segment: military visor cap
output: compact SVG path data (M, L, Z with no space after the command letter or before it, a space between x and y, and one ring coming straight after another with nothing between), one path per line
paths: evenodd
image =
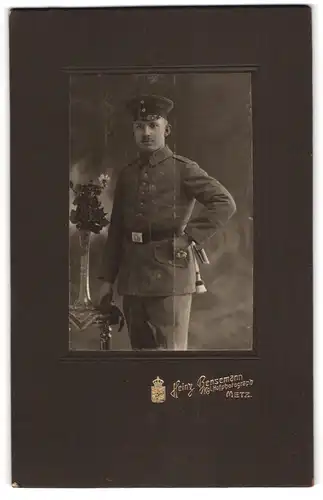
M150 121L155 120L161 117L167 118L168 114L172 109L174 105L173 101L167 98L162 96L152 95L142 95L132 99L128 101L126 106L128 110L132 116L134 121L141 120L146 121Z

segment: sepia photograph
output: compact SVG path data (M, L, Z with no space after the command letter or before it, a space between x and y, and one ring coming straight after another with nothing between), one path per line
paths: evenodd
M249 351L254 347L253 313L253 195L252 72L240 70L202 70L190 69L169 72L127 69L121 72L105 71L70 71L69 78L70 203L68 216L69 230L69 349L73 351L160 351Z
M312 487L315 483L313 436L313 164L312 9L307 6L194 6L188 7L114 7L11 9L8 15L10 42L10 235L11 325L10 345L11 419L11 473L9 479L12 488L126 489L171 488Z
M10 227L11 331L10 340L11 424L11 487L16 488L140 489L147 488L310 487L315 484L313 444L313 166L312 9L307 6L197 6L187 7L114 7L11 9L8 17L10 41Z

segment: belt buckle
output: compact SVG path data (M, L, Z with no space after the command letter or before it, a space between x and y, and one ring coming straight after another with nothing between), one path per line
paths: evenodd
M143 243L143 233L139 232L132 232L132 241L136 243Z

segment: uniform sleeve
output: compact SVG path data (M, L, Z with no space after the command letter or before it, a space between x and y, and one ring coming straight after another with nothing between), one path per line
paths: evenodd
M121 178L120 176L116 185L110 223L108 231L108 235L104 245L100 271L98 279L112 283L114 283L118 273L120 265L123 235L122 197Z
M219 228L223 227L236 211L236 205L234 200L230 193L215 179L210 176L195 163L185 164L185 171L183 181L185 189L189 197L193 197L204 206L198 216L190 219L185 230L186 234L197 243L201 244L207 239L214 235Z

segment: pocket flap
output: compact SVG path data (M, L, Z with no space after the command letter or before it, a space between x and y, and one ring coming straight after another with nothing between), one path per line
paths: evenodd
M189 248L182 248L174 251L173 245L171 241L162 241L164 242L159 242L155 244L154 249L154 256L156 260L160 263L170 266L174 266L178 267L187 268L189 261Z

